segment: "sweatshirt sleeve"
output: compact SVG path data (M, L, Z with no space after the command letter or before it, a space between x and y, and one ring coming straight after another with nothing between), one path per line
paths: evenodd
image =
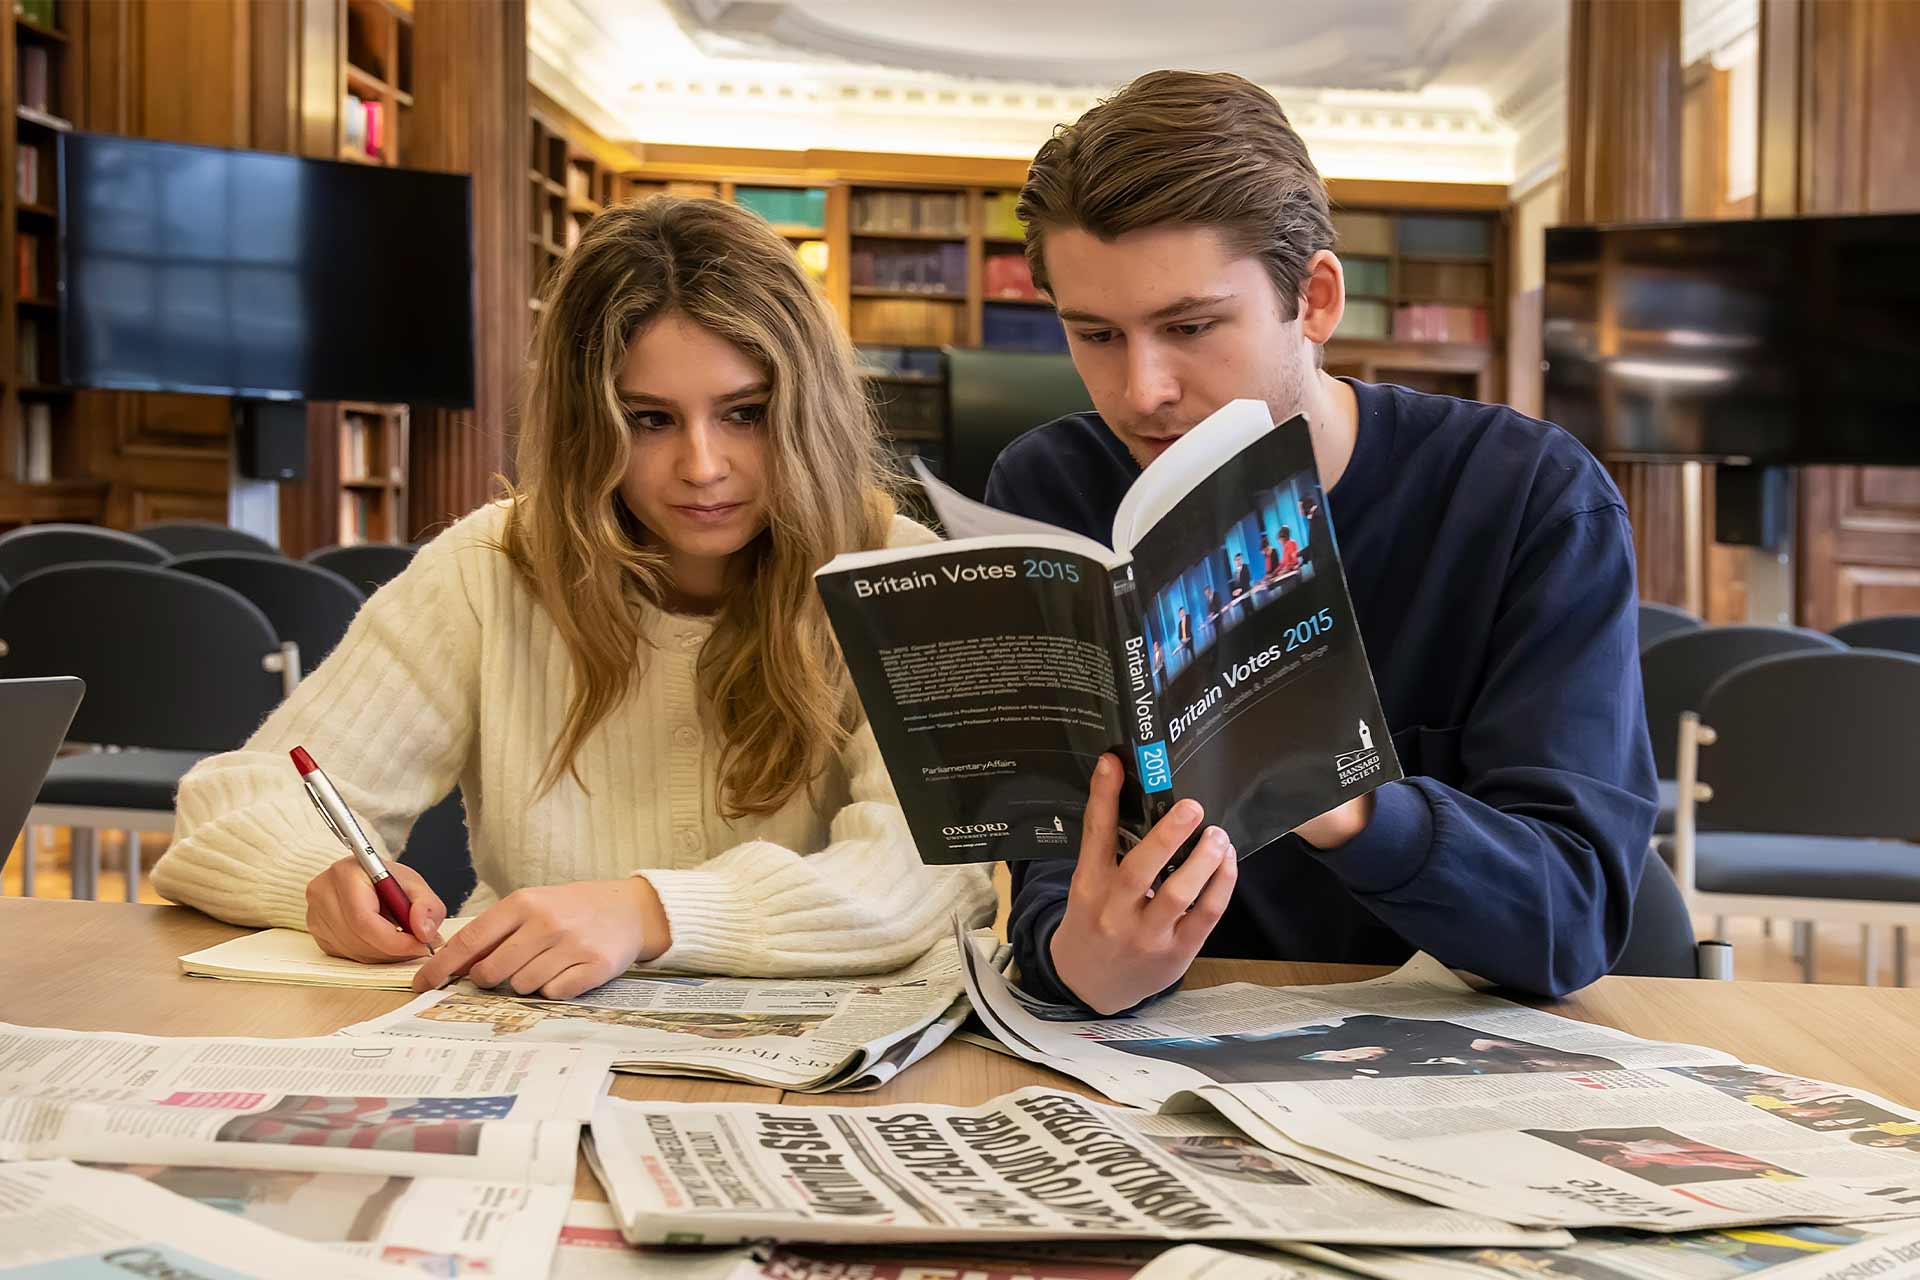
M949 933L956 912L970 928L991 922L997 904L989 867L979 864L933 867L921 861L869 726L861 725L843 756L850 781L850 801L832 818L828 845L809 855L766 841L751 841L724 852L698 868L643 871L661 898L671 929L671 946L654 964L669 970L737 976L784 976L875 973L899 968L919 957Z
M305 885L345 853L312 806L289 759L290 748L303 744L328 774L383 856L399 846L417 816L446 794L458 779L475 731L474 703L480 645L478 616L464 588L462 558L494 553L458 528L420 550L410 566L363 605L342 642L238 750L208 757L183 777L177 797L174 841L152 870L153 885L167 898L237 925L306 928Z
M1611 506L1572 514L1545 531L1516 563L1489 642L1481 687L1462 729L1419 744L1425 774L1443 770L1455 784L1417 775L1379 789L1368 828L1342 848L1314 852L1358 900L1410 944L1494 982L1547 996L1561 996L1606 975L1626 943L1634 896L1658 807L1638 664L1636 583L1630 530L1624 510Z

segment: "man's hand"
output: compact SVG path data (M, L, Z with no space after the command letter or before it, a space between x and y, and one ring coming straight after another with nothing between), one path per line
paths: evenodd
M338 860L307 883L307 929L325 954L368 963L387 963L420 958L427 954L427 943L439 946L439 926L448 915L445 906L416 871L399 862L388 860L387 867L411 903L410 932L398 928L381 914L379 902L368 876L352 856Z
M1359 835L1370 822L1374 808L1374 794L1370 792L1343 804L1294 829L1293 834L1297 834L1310 845L1322 852L1340 848Z
M463 974L482 989L506 985L522 996L537 992L551 999L569 999L617 977L636 961L653 959L666 951L670 940L667 918L654 888L643 876L611 881L593 881L518 890L477 917L415 975L414 991L434 990Z
M1224 831L1211 827L1184 863L1156 887L1161 871L1205 816L1195 801L1181 800L1123 860L1116 862L1119 800L1123 769L1111 755L1101 757L1091 781L1078 862L1072 878L1065 916L1052 937L1050 952L1058 976L1080 1000L1100 1014L1117 1013L1162 990L1181 978L1228 904L1237 876L1237 855Z

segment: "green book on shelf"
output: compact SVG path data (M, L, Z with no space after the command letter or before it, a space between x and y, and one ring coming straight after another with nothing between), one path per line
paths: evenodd
M55 0L14 0L14 13L39 25L50 29L55 27Z

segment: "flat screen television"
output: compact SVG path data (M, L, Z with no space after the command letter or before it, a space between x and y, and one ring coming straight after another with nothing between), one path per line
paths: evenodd
M71 385L113 389L210 393L262 398L399 402L465 407L473 405L475 354L470 178L453 175L83 133L62 135L58 156L62 380Z
M1548 229L1546 236L1543 353L1546 364L1544 413L1602 457L1626 460L1724 460L1765 464L1920 464L1920 215L1863 215Z

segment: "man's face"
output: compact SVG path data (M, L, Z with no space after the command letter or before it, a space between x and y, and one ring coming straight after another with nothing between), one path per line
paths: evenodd
M1078 228L1048 231L1045 242L1046 265L1075 366L1101 416L1143 468L1181 435L1235 398L1263 399L1278 420L1295 412L1314 366L1313 345L1304 337L1296 305L1285 304L1259 258L1234 255L1215 228L1186 225L1136 230L1107 241Z

